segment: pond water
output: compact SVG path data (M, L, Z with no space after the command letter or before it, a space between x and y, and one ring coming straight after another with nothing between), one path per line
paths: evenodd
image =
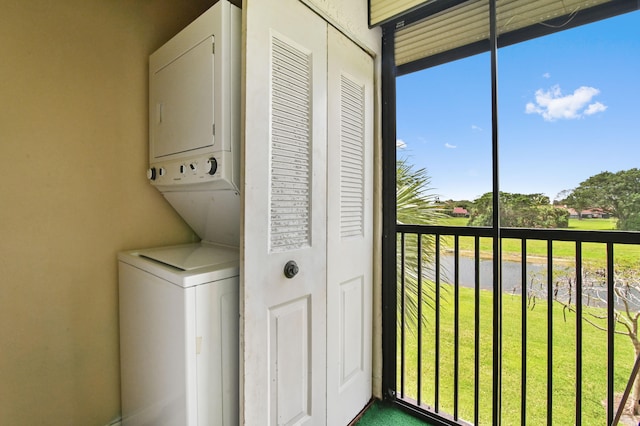
M511 293L520 294L522 286L522 266L520 262L508 261L502 261L503 291ZM459 261L459 282L462 287L475 288L475 262L473 258L460 256ZM480 289L493 290L493 262L490 258L486 260L480 260L479 266ZM441 257L441 282L453 283L455 270L454 263L454 256L447 255ZM535 263L527 263L527 273L529 277L537 276L539 277L546 273L546 265ZM429 279L433 279L433 270L428 275Z
M557 300L565 302L569 300L575 304L575 270L573 266L557 265L554 268L555 283L554 290ZM527 262L527 281L525 285L528 295L534 295L538 298L547 299L547 267L546 263ZM504 293L521 295L523 286L522 279L522 262L504 260L502 264L502 284ZM599 284L604 281L604 277L600 277L591 281L585 278L583 284L583 304L587 306L607 306L601 300L606 299L606 288ZM459 261L459 282L462 287L475 288L475 262L473 258L460 256ZM479 261L479 278L480 288L484 290L493 290L493 263L491 259ZM454 283L454 255L443 255L441 259L441 283ZM630 291L631 306L635 310L640 310L640 291L636 285ZM433 280L435 275L432 266L424 274L426 278ZM616 301L616 308L622 308L622 301Z

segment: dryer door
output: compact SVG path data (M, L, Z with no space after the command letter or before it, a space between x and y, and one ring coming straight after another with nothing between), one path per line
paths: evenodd
M152 110L150 114L150 152L152 161L171 155L214 145L214 76L214 55L213 51L214 37L210 36L157 70L150 75L150 106Z

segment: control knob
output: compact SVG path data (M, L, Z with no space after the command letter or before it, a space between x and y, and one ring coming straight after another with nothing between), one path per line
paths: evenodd
M154 167L152 167L147 170L147 178L152 181L154 181L156 178L156 168Z
M206 172L210 175L215 175L216 172L218 167L216 158L215 157L211 157L207 160L206 167Z

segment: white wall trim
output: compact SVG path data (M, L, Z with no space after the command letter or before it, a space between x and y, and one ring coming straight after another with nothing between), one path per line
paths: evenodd
M313 0L299 0L337 30L363 50L370 56L375 59L377 57L377 53L370 47L358 38L357 35L348 29L337 20L315 4L314 5Z

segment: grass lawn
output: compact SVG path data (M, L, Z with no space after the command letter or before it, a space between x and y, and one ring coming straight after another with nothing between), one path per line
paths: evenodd
M639 245L614 244L614 257L616 265L640 269L640 233L639 236ZM568 230L615 230L616 219L570 219ZM586 243L582 245L583 262L597 265L604 265L606 261L606 245L602 243ZM547 241L528 240L527 247L529 261L546 261L547 251ZM562 259L575 260L575 243L558 241L553 243L553 253L554 259ZM503 258L519 259L521 252L521 240L503 239ZM471 253L474 249L474 238L460 237L460 244L461 253ZM488 238L480 238L480 251L486 257L490 257L492 252L492 240ZM445 218L442 225L455 226L466 226L468 218ZM445 238L445 244L452 246L451 238Z
M550 406L547 401L548 348L547 329L548 303L538 301L533 309L527 306L526 365L526 424L546 424L547 407L553 411L553 424L566 425L575 424L576 362L576 315L563 311L561 304L553 304L552 380L553 400ZM503 294L503 315L502 416L504 425L521 425L522 355L522 296ZM607 334L583 321L582 372L582 425L601 425L606 423L605 401L607 389ZM475 310L473 289L461 288L459 295L460 306L459 315L459 418L474 421L474 392ZM454 329L453 288L444 284L440 318L439 411L454 413ZM483 290L480 294L480 350L479 424L490 424L492 405L492 292ZM423 312L428 323L422 332L422 369L421 402L432 407L435 403L435 314L433 309L427 307ZM629 338L624 335L616 335L614 352L615 368L614 385L616 393L621 393L625 387L634 362L634 350ZM418 354L416 330L405 330L404 396L416 399ZM614 245L615 265L640 269L640 237L638 245ZM582 244L582 254L585 265L604 265L606 260L606 245L599 243ZM603 219L570 220L569 229L592 230L615 230L615 220ZM553 261L567 260L571 265L575 260L575 242L553 242ZM547 262L547 241L528 240L527 247L529 262ZM503 239L503 259L508 260L521 258L521 240ZM474 238L460 237L461 255L472 254L474 250ZM492 238L481 238L480 243L481 256L491 258ZM443 224L453 226L466 226L467 218L447 218ZM443 237L443 246L449 251L453 246L452 237ZM398 389L401 385L400 374L398 370ZM400 351L397 358L400 371Z
M570 313L564 314L560 305L553 305L553 320L553 424L566 425L575 424L575 390L576 316ZM527 309L527 385L526 410L527 424L546 424L547 404L547 304L538 302L534 309ZM520 425L522 338L521 340L522 297L505 294L503 298L503 425ZM606 415L603 405L606 395L606 333L583 322L582 425L601 425L606 423ZM459 379L459 418L474 421L474 289L461 288L460 292ZM492 401L492 292L480 291L480 381L479 408L480 424L490 424ZM448 289L446 299L441 303L440 352L440 410L453 413L454 335L453 289ZM424 310L429 325L423 330L422 351L422 403L434 406L435 348L434 328L435 320L433 309ZM633 348L628 337L618 334L615 341L615 392L623 392L634 361ZM405 396L415 399L417 394L416 380L417 368L417 342L415 330L407 330L405 346ZM400 371L400 358L398 354L398 368Z

